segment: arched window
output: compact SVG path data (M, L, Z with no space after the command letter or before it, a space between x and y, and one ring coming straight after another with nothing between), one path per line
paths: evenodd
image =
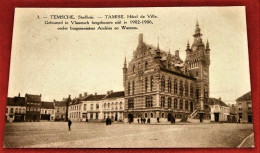
M161 92L164 92L165 90L165 80L164 76L162 76L161 81Z
M130 82L128 82L128 95L130 95L130 88L131 90L130 86Z
M163 95L161 98L161 107L164 108L165 106L165 97Z
M120 102L120 109L122 109L122 102Z
M178 90L177 81L175 78L174 83L174 94L177 94L177 88Z
M180 99L179 108L181 110L183 110L183 101L184 100Z
M145 65L145 70L149 69L148 68L148 62L146 60Z
M150 85L151 91L153 91L153 76L151 76Z
M110 109L110 103L108 103L108 109Z
M132 95L134 95L135 91L135 82L133 80L132 85Z
M148 117L146 112L145 114L145 118L147 118Z
M172 98L170 97L168 97L168 108L171 108L172 106Z
M168 93L171 93L172 89L172 83L171 78L169 78L168 83Z
M145 78L145 92L149 91L148 90L148 78Z
M177 98L174 98L174 109L177 109Z
M190 87L190 97L193 97L193 93L194 95L193 90L193 84L191 84Z
M162 118L164 118L164 113L162 113Z
M150 113L150 117L153 118L154 117L153 113Z
M153 107L152 98L153 97L148 96L150 97L146 97L146 106L147 108L152 107Z
M188 96L188 84L189 83L185 82L185 96Z
M183 94L183 83L181 79L179 89L181 97Z
M188 110L188 100L186 100L185 103L185 110Z
M134 99L128 99L128 108L134 108Z
M116 111L118 108L118 102L116 102L115 107Z

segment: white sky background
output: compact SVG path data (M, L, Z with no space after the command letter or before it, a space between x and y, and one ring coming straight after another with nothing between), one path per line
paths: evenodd
M250 91L250 83L246 26L245 7L177 7L175 8L108 8L100 9L96 8L90 9L46 9L42 8L32 9L16 9L15 16L12 52L8 96L11 97L16 96L20 92L23 97L25 93L36 94L42 94L42 100L46 101L59 100L71 94L73 98L82 92L105 94L108 90L119 91L123 90L123 76L122 69L125 55L128 62L131 60L133 51L137 46L139 33L144 33L144 42L156 46L158 35L160 39L160 48L167 51L171 48L171 53L180 48L180 55L185 61L185 52L187 40L192 44L196 21L198 18L204 43L209 40L211 52L210 79L210 97L221 97L224 102L235 102L235 99ZM43 19L37 21L36 16L48 16L54 14L88 15L99 16L103 16L107 14L130 14L134 15L139 14L154 14L158 16L153 25L138 25L139 30L99 31L58 31L55 25L45 25Z

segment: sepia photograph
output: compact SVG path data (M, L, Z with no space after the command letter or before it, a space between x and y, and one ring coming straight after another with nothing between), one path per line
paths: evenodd
M255 147L251 90L246 15L245 6L227 6L225 7L153 7L119 8L15 8L12 42L10 70L6 104L4 140L3 148L251 148Z

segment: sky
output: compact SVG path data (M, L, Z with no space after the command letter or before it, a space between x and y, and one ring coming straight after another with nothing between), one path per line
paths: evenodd
M59 100L70 95L74 98L85 92L89 94L105 94L108 90L119 91L123 91L123 73L122 69L125 56L128 62L132 59L132 55L137 46L138 40L138 34L143 33L145 43L156 46L159 38L160 49L167 51L170 49L172 54L176 50L180 50L180 56L185 61L185 52L187 40L192 44L196 21L198 20L203 38L204 44L208 38L211 51L211 63L209 72L210 78L210 97L219 98L220 96L225 103L234 103L236 99L250 90L250 82L246 24L245 7L169 7L167 8L80 8L75 9L69 8L64 9L44 8L16 8L15 12L13 38L12 45L8 97L17 96L19 92L23 97L26 93L33 94L42 94L42 101L48 101ZM59 21L61 20L50 19L50 15L62 15L66 14L76 16L81 15L86 15L95 17L95 21L116 21L119 19L105 19L105 15L140 15L146 16L144 20L148 19L146 15L155 14L158 18L152 19L153 24L149 24L127 25L139 27L137 30L86 30L82 31L68 30L57 30L58 25L44 24L47 21ZM130 19L123 19L129 23ZM36 19L39 14L40 19Z

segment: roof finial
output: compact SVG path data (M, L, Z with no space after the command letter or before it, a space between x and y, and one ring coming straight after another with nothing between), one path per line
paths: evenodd
M209 43L207 38L206 49L209 49Z
M190 48L189 39L187 41L187 49L189 49Z
M124 68L126 68L127 67L126 56L125 57L124 64Z

